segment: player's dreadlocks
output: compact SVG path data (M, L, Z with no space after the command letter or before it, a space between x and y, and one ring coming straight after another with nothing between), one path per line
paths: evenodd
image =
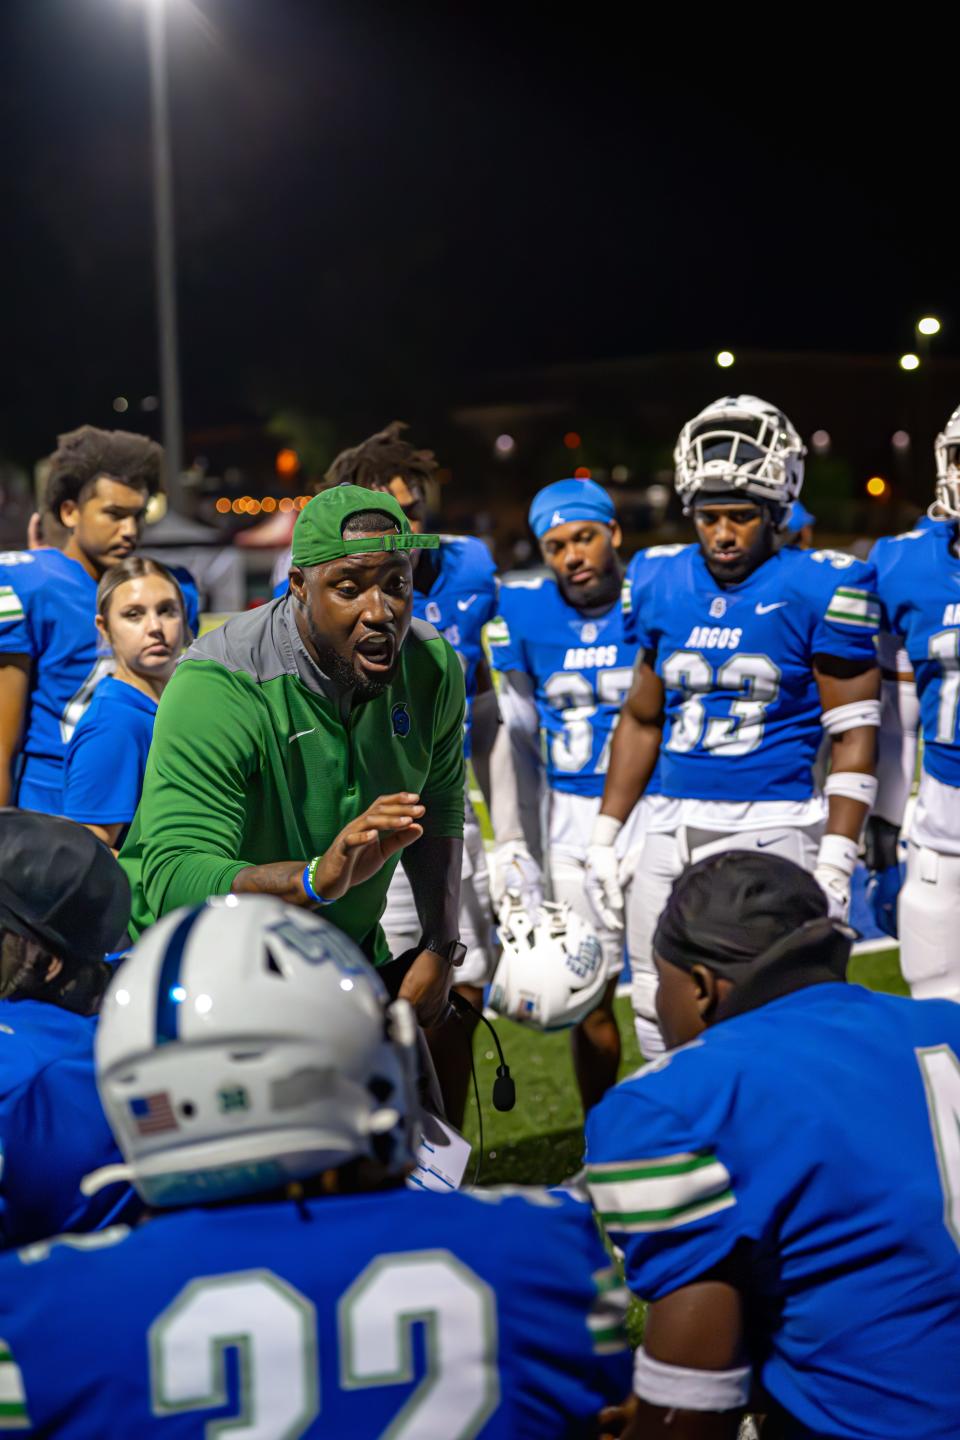
M420 450L401 438L402 432L409 428L404 422L393 421L383 429L356 446L341 452L332 463L323 478L328 485L349 483L370 489L385 488L394 477L401 477L421 490L438 468L434 451Z
M102 474L154 496L160 488L163 453L161 446L147 437L125 431L107 431L86 425L58 437L58 448L50 458L50 466L44 500L45 507L59 520L61 505L68 500L79 501L85 492Z

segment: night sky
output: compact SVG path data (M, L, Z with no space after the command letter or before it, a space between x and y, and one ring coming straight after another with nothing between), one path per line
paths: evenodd
M663 14L637 10L628 29L619 8L595 5L568 13L540 7L345 4L314 0L169 0L185 421L193 427L263 416L291 403L322 412L413 413L467 395L472 377L542 363L724 346L898 353L911 345L913 319L930 308L945 320L940 353L960 353L955 231L957 127L949 111L951 82L929 82L930 52L900 33L845 49L821 22L784 39L743 19L706 28L685 10L665 33ZM1 0L0 17L4 303L0 454L26 460L79 421L113 424L112 396L156 392L146 57L138 0Z

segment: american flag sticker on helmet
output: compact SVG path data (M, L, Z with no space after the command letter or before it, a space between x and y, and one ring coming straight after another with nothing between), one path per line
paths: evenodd
M13 1358L6 1341L0 1339L0 1430L22 1430L30 1428L30 1422L28 1414L21 1371Z
M167 1092L158 1092L148 1096L133 1099L128 1102L130 1113L140 1135L147 1135L180 1129Z
M11 586L0 586L0 623L12 622L24 619L25 614L22 602Z

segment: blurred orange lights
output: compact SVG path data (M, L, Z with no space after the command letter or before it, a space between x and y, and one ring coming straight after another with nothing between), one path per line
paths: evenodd
M309 502L311 497L307 495L301 495L296 497L294 503L297 510L302 510Z
M865 487L868 494L873 498L880 498L887 494L889 486L886 480L879 476L873 476L868 479Z
M229 513L231 509L231 503L228 497L219 497L216 502L216 506L215 507L218 513L223 514Z
M298 473L300 466L300 461L297 452L290 448L284 448L277 453L275 464L277 474L286 477L291 477Z
M582 441L581 436L576 432L571 431L564 434L563 441L564 446L570 450L575 450L581 447Z
M591 471L589 468L581 466L576 468L574 472L574 478L583 480L587 480L591 478Z
M277 508L277 500L271 496L266 496L261 502L261 508L264 513L273 513Z
M279 505L280 512L287 513L291 512L294 508L294 502L292 498L288 496L280 498Z

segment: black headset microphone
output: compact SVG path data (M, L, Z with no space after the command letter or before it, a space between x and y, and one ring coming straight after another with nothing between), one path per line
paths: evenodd
M499 1037L495 1028L479 1008L475 1006L456 990L452 989L449 995L449 1001L461 1018L465 1019L472 1015L486 1025L493 1039L500 1062L498 1066L492 1092L493 1107L499 1112L510 1112L516 1105L516 1087L505 1058Z

